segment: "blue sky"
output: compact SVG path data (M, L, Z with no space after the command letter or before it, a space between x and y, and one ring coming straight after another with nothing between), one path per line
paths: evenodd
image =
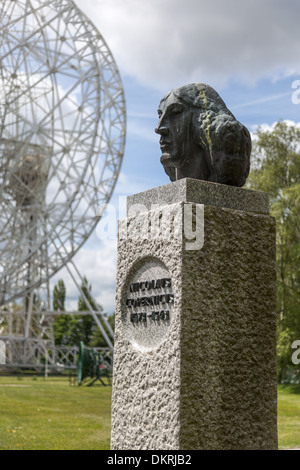
M127 116L127 131L125 151L120 175L111 202L117 209L120 196L126 196L158 186L168 184L169 180L160 163L159 137L153 132L157 122L157 109L160 99L173 88L192 82L204 82L214 87L237 118L253 133L258 126L269 128L280 119L300 124L300 105L292 103L293 82L300 79L300 34L299 30L300 4L299 0L179 0L74 0L78 7L88 16L103 36L115 59L122 78L126 100ZM98 227L74 259L82 274L86 275L91 284L95 296L109 314L114 311L116 264L116 239L100 240L98 236L104 226L105 217ZM77 292L65 272L61 271L51 282L65 276L70 308L76 306Z

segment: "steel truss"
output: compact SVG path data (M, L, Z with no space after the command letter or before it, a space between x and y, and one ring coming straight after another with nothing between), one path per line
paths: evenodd
M36 310L32 316L31 329L27 338L24 337L23 333L25 326L25 321L26 316L24 311L8 310L0 309L0 339L6 343L6 362L5 366L11 368L31 368L36 370L47 369L51 371L61 372L64 369L76 369L78 359L79 347L75 346L67 347L55 346L52 327L53 322L57 316L62 314L72 316L81 315L79 316L91 315L91 311L72 311L64 312L49 310ZM113 357L113 347L103 347L101 348L93 348L102 356L102 363L106 365L111 370ZM94 312L100 322L99 313ZM113 341L113 336L110 336L110 341Z
M112 55L100 33L71 0L2 0L0 8L1 31L0 36L0 285L0 304L2 308L0 315L0 339L7 341L13 364L38 364L46 358L48 365L55 367L56 353L53 347L52 317L50 311L49 279L65 265L83 298L80 283L81 277L72 259L95 228L113 192L119 173L124 151L126 128L125 98L119 73ZM106 341L109 351L113 351L113 334L106 318L87 303L89 310ZM22 299L23 311L19 306ZM36 301L37 291L40 298Z

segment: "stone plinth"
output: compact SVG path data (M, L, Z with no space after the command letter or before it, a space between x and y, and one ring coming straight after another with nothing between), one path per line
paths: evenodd
M265 192L248 190L243 188L187 178L185 178L175 182L127 197L127 208L129 212L133 205L141 204L149 211L152 205L164 206L178 202L186 202L199 203L212 206L265 214L269 214L269 196Z
M138 204L137 215L129 216L119 223L116 319L112 408L112 449L186 450L199 449L277 449L276 320L275 221L268 213L268 199L265 194L217 184L193 180L182 180L129 198L128 213L133 214L134 204ZM221 208L223 192L226 207Z

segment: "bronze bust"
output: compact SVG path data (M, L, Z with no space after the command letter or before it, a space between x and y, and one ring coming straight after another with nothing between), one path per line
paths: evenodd
M161 161L165 171L172 181L187 177L236 186L243 186L248 176L250 169L251 137L249 131L234 116L228 109L222 99L214 89L204 83L194 83L177 88L168 93L161 101L158 110L159 122L155 132L160 135Z

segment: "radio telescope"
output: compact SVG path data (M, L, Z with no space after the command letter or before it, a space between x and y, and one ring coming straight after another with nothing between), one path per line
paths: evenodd
M23 299L22 321L10 323L10 342L16 330L18 338L29 339L34 307L50 309L49 280L58 270L67 265L95 228L111 196L117 180L124 151L126 127L125 100L119 72L110 51L103 38L86 16L78 9L72 0L2 0L0 8L1 31L0 36L0 301L3 316L17 299ZM45 298L36 300L36 288L47 285ZM0 324L0 334L7 333L7 319ZM16 329L15 323L23 325Z

